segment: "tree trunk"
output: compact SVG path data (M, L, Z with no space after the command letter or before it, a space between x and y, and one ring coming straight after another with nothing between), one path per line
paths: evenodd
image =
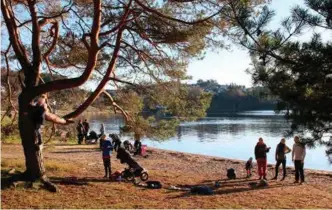
M33 123L29 113L31 111L29 108L29 102L25 101L22 93L19 97L19 126L20 136L22 141L22 145L24 150L26 170L24 174L26 179L30 181L34 181L42 178L45 173L45 168L44 168L42 152L42 147L37 146L38 139L35 130L34 123Z

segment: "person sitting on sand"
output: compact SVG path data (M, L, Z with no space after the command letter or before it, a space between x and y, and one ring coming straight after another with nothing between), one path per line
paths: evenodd
M104 178L108 178L107 177L111 178L111 156L113 148L112 144L109 138L106 138L106 135L104 135L101 137L102 143L102 157L105 171L105 175Z
M273 180L276 180L278 176L279 168L280 164L282 164L283 172L283 178L280 180L282 181L285 179L286 175L286 154L292 151L291 150L285 143L286 141L283 137L280 142L277 146L275 156L275 160L277 161L275 171L275 178L274 176Z
M140 140L140 136L139 134L135 134L135 139L134 146L135 150L134 155L141 155L142 148L142 144Z
M270 148L271 147L267 147L262 138L260 137L258 142L256 146L255 147L255 157L257 161L258 170L259 178L259 179L263 179L262 178L266 180L266 175L267 161L267 157L266 153L269 152Z
M304 172L304 161L306 154L306 150L305 146L300 140L298 136L295 136L294 138L294 142L292 154L292 159L295 165L295 182L293 183L297 183L299 182L299 178L301 178L301 180L300 184L301 184L305 181Z
M247 174L247 178L251 177L252 175L252 169L253 165L252 162L253 158L251 156L248 161L246 163L245 167Z

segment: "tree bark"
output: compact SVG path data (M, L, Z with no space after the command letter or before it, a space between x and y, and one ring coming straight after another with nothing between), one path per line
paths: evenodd
M42 147L36 145L38 141L37 135L35 131L34 124L29 116L29 103L23 100L23 92L19 97L19 126L20 136L22 141L22 145L24 150L26 170L24 174L24 178L30 181L34 181L42 178L45 173L44 163L43 162Z

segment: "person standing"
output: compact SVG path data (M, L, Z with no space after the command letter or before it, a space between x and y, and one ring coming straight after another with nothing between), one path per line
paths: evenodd
M286 141L283 137L280 142L277 146L275 156L276 163L275 174L275 178L274 176L273 180L276 180L278 176L279 168L279 167L282 163L283 174L283 178L280 180L282 181L285 179L286 175L286 154L292 151L291 150L286 144L285 145Z
M247 174L247 178L250 178L252 175L252 170L253 166L252 162L253 158L251 156L247 162L246 161L245 167Z
M298 183L299 181L299 179L301 179L300 184L301 184L305 181L304 170L304 161L306 154L306 149L304 144L300 142L300 140L298 136L295 136L294 138L294 142L292 154L292 159L294 163L295 167L295 182L293 183Z
M136 133L135 133L134 137L135 139L134 146L135 150L134 155L141 155L142 148L142 144L140 140L140 134Z
M84 133L85 142L87 140L89 129L90 127L88 122L86 118L83 123Z
M45 120L51 121L55 123L64 125L73 123L74 121L71 119L66 119L59 117L56 115L50 112L48 108L48 104L47 95L45 94L40 95L35 103L31 103L29 106L30 112L25 112L22 114L27 115L28 115L32 122L32 124L34 128L36 136L36 140L35 144L37 151L38 149L39 151L43 144L42 138L41 131L43 127Z
M104 178L105 178L109 177L111 180L111 156L113 148L112 144L109 138L106 138L106 135L104 135L101 137L102 143L102 155L105 172L105 174Z
M47 96L44 95L40 96L34 106L31 106L32 110L32 120L34 125L35 131L37 137L37 141L36 145L38 146L42 145L42 141L41 130L43 127L45 119L45 114L47 110L47 106L46 97Z
M269 152L270 148L271 147L267 147L262 138L260 137L258 142L255 147L255 156L257 163L258 169L259 179L263 179L262 178L266 180L266 175L267 161L267 157L266 153Z
M100 129L100 136L104 135L105 133L105 127L103 123L102 122Z
M78 142L78 144L82 144L82 143L84 136L84 127L82 121L83 120L79 120L79 122L76 128L77 132Z
M112 140L112 144L115 151L118 151L118 149L121 145L122 142L121 141L118 135L116 134L110 134L109 136Z

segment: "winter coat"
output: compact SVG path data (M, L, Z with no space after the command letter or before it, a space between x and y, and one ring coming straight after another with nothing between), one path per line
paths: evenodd
M107 139L108 140L103 140L102 147L102 155L103 159L108 158L110 158L112 153L113 147L111 141Z
M266 155L267 152L269 152L269 150L266 145L267 144L258 142L255 148L255 156L256 160L261 158L266 159L267 156Z
M300 143L295 143L293 146L292 156L293 160L299 160L303 161L305 159L306 153L306 149L304 145Z

